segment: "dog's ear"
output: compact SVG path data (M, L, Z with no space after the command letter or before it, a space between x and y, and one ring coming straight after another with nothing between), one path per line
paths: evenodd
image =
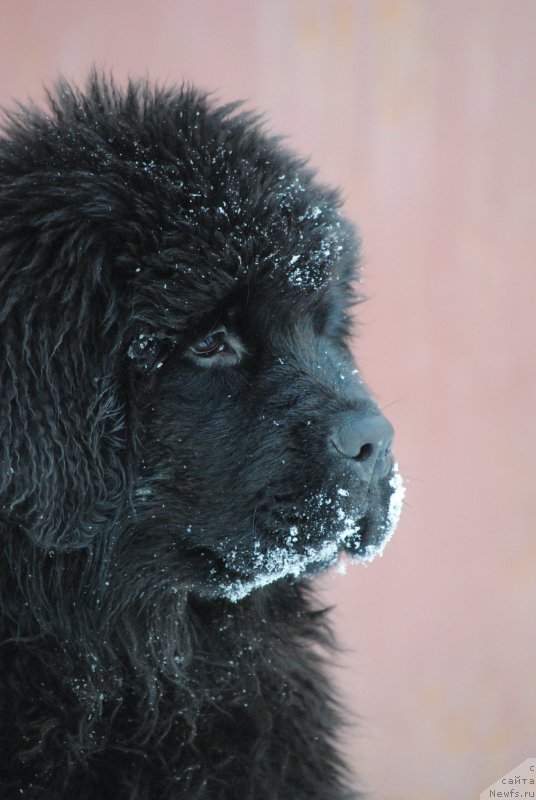
M36 542L49 549L84 548L105 524L111 524L124 507L127 483L125 413L121 387L125 312L117 286L113 286L110 269L116 231L109 194L94 186L84 189L82 178L66 186L48 172L16 179L0 188L0 520L23 530Z

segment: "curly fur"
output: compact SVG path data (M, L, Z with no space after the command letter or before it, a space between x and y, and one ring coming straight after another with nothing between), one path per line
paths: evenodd
M340 800L357 797L336 746L340 715L322 670L320 648L333 647L326 617L311 598L309 576L333 562L342 546L357 556L367 546L358 530L365 527L369 544L384 537L393 475L366 486L325 445L334 416L352 408L378 412L356 373L346 342L357 250L355 233L340 215L337 195L318 184L306 166L261 130L256 119L232 106L218 107L190 88L166 90L132 82L125 91L93 74L84 93L62 82L49 97L48 111L25 107L9 113L0 147L0 717L0 792L2 799L150 800ZM191 346L223 323L234 363L212 365Z

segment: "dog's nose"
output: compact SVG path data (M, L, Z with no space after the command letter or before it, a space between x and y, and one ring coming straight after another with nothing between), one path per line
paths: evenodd
M339 454L353 461L359 477L365 481L369 481L374 473L379 477L385 477L391 469L393 464L391 450L394 433L393 427L387 419L379 413L368 413L364 415L357 412L349 411L337 416L331 431L331 442Z

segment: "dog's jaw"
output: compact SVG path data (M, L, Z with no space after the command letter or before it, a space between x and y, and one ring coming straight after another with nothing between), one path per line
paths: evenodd
M367 536L368 520L339 507L336 514L338 521L337 525L327 538L320 541L299 546L300 532L297 526L290 525L288 536L283 546L275 546L263 551L260 542L256 543L252 567L249 571L252 577L239 577L221 582L218 594L234 602L238 602L256 590L285 578L303 578L310 577L341 562L348 555L352 563L368 563L382 555L387 544L394 534L401 514L405 492L404 481L395 463L389 481L391 491L385 521L378 526L370 540ZM227 567L239 567L240 558L236 550L227 557ZM345 489L339 489L338 494L344 498L349 494Z
M389 499L389 503L386 521L379 531L380 535L374 542L365 543L350 555L352 563L368 563L374 560L377 556L382 556L385 548L391 539L398 525L403 506L405 494L405 485L397 465L395 463L389 482L392 492Z

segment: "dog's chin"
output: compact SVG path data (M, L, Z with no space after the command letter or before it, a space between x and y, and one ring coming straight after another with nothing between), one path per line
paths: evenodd
M389 491L386 503L378 507L374 506L370 516L365 519L359 536L351 539L345 544L345 551L353 562L369 562L382 555L386 546L396 530L402 510L405 493L405 489L402 477L396 464L388 478Z
M361 510L352 508L350 493L344 489L338 489L338 501L324 497L319 505L324 511L325 517L304 518L303 522L289 524L284 538L278 537L278 544L262 545L260 538L254 543L253 548L245 551L239 548L231 549L222 556L223 569L214 570L205 592L214 597L218 596L237 602L256 590L284 579L299 580L312 577L329 568L348 560L355 563L371 561L383 553L385 547L395 531L402 508L404 493L403 481L395 466L365 513Z

